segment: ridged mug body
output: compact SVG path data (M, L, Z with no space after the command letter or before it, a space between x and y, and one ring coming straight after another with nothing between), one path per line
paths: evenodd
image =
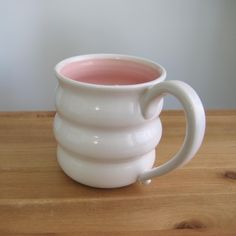
M162 99L155 103L155 118L147 120L143 117L140 106L140 100L146 88L144 87L138 87L131 90L125 90L117 89L109 90L83 86L74 86L65 82L60 79L56 95L56 106L57 112L54 122L54 133L58 143L57 154L58 162L66 174L75 180L83 184L95 187L108 188L119 187L131 184L137 181L140 174L147 170L151 169L155 160L155 147L159 143L162 132L162 128L159 116L163 103Z

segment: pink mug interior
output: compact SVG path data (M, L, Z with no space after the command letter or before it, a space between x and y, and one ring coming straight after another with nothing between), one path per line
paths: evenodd
M92 84L103 85L132 85L144 83L149 82L156 79L160 77L162 73L161 69L156 67L156 68L147 64L138 61L132 60L121 59L111 58L95 58L91 59L88 59L73 61L64 65L60 70L59 73L63 76L75 81Z

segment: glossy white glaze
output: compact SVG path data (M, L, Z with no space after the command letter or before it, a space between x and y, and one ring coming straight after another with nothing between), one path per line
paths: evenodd
M191 87L182 82L177 81L163 82L166 75L164 68L157 64L148 60L123 55L103 54L96 54L70 58L59 63L56 67L56 72L59 83L56 96L56 103L57 113L54 123L54 132L58 145L57 155L59 164L68 176L79 182L93 187L110 188L119 187L131 184L138 180L148 184L150 178L164 174L182 165L191 159L199 148L203 138L205 126L205 120L204 111L200 99ZM128 85L109 85L89 84L72 80L61 74L61 68L66 65L72 62L88 59L115 59L121 61L132 61L140 63L140 66L147 67L151 67L157 70L160 76L148 82L144 83ZM162 132L161 123L159 117L163 104L163 96L167 93L172 94L178 98L183 105L188 122L185 142L180 151L171 161L159 167L152 169L155 159L155 148L158 144L160 140Z

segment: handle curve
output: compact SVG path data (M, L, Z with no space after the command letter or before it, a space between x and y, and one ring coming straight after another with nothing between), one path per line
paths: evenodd
M148 90L144 95L141 100L141 110L145 119L149 119L153 117L154 113L152 108L156 101L160 99L167 94L170 94L174 96L179 100L183 107L185 113L186 119L186 127L185 138L183 143L179 151L168 161L162 165L154 168L150 170L144 172L139 175L139 181L145 183L149 183L151 178L163 175L185 164L192 159L198 150L202 142L204 136L205 128L205 114L203 106L201 101L199 97L192 87L185 83L180 81L172 80L174 81L165 81L155 85Z

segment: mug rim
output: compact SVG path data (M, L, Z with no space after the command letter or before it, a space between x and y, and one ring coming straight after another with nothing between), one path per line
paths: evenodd
M97 54L89 54L79 55L67 58L63 60L56 64L54 68L54 70L58 79L67 84L69 84L75 86L91 88L102 89L113 89L117 90L122 89L130 89L148 87L152 86L156 84L165 80L167 72L166 71L164 67L157 63L151 60L146 58L128 55L120 54L113 54L105 53L101 54L99 53ZM60 71L63 67L69 64L78 61L90 60L88 59L104 59L121 60L125 60L142 64L150 67L153 69L158 70L159 74L161 75L147 82L145 82L136 84L114 85L109 85L90 83L83 82L75 80L72 79L62 74Z

